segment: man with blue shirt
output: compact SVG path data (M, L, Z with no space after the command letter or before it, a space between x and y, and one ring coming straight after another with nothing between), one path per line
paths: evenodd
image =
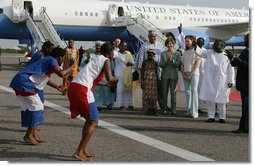
M145 43L141 46L137 55L136 56L135 60L136 64L136 68L140 70L142 66L144 60L145 61L147 58L147 51L150 49L154 49L156 53L154 59L159 65L160 61L160 56L163 51L165 51L165 48L163 44L157 41L157 36L156 31L152 30L150 30L149 29L148 34L149 41ZM159 105L162 110L164 109L163 107L162 92L161 75L161 69L162 68L158 67L158 81L157 86L158 94L158 99ZM167 109L169 108L164 108Z

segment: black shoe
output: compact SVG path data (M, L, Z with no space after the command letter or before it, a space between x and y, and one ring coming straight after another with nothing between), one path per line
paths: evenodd
M205 113L205 112L200 109L198 109L198 113L202 114Z
M211 123L215 122L215 119L213 118L209 118L207 121L207 123Z
M147 113L145 113L149 116L152 116L153 112L151 109L147 109Z
M176 115L176 111L171 110L171 114L174 115Z
M244 130L236 129L238 130L233 130L230 132L235 133L248 133L248 130Z
M153 116L158 116L157 111L154 109L152 109L151 112Z
M151 114L154 116L160 116L156 113Z
M222 123L226 123L225 119L219 119L219 122Z
M147 112L146 115L151 116L153 114L151 112Z
M107 109L109 110L113 110L113 107L111 105L107 105Z
M156 112L152 112L153 117L154 116L158 116L158 113Z

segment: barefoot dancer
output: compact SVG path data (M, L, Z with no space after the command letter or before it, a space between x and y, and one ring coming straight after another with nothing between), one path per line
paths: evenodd
M117 85L118 79L112 76L110 65L110 61L114 55L114 47L110 44L106 43L101 46L101 55L89 63L79 72L77 76L70 85L68 89L68 96L70 103L71 118L76 118L79 114L86 119L86 121L83 127L82 136L80 143L74 155L78 160L87 160L91 157L95 157L92 155L88 152L87 147L89 141L98 123L99 115L95 101L93 93L93 89L95 85L108 86L112 86ZM103 79L104 75L109 83L105 84L106 83L98 83Z
M63 49L59 48L54 48L52 52L51 56L47 56L40 60L28 66L21 71L15 75L10 84L10 88L11 86L15 92L21 108L21 123L22 127L27 127L27 131L24 137L24 140L32 145L35 145L42 141L38 140L37 133L37 126L41 124L44 120L43 113L44 106L38 94L39 91L43 89L46 84L50 84L48 82L49 78L52 73L56 73L58 76L62 77L67 74L73 67L73 65L65 70L60 70L60 66L63 61L63 57L65 53ZM51 86L55 86L55 88L58 88L56 84L54 85L51 84Z

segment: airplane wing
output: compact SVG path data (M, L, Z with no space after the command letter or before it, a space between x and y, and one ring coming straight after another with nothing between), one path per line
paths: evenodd
M245 35L249 30L249 23L247 22L243 23L235 23L224 25L219 25L209 26L206 32L211 38L215 38L228 39L232 37L233 36L241 35Z
M249 30L249 23L245 22L247 23L234 23L230 24L222 25L209 26L209 28L210 28L223 31L232 30L237 31L237 30L241 32L245 32Z
M230 38L234 36L243 35L245 35L249 30L249 23L247 22L243 22L245 23L236 23L217 25L211 25L203 27L202 26L184 27L183 31L187 34L190 34L198 36L200 36L195 33L205 33L212 39L220 38L225 40ZM161 31L164 33L171 32L175 35L178 35L178 32L177 28L168 28L170 29L165 29Z

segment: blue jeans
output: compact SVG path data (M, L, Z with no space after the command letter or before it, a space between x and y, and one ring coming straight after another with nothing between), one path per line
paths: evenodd
M196 118L198 117L198 89L199 75L196 75L194 74L191 79L192 80L184 80L184 82L186 93L186 100L187 110L187 114L188 114L193 117Z

